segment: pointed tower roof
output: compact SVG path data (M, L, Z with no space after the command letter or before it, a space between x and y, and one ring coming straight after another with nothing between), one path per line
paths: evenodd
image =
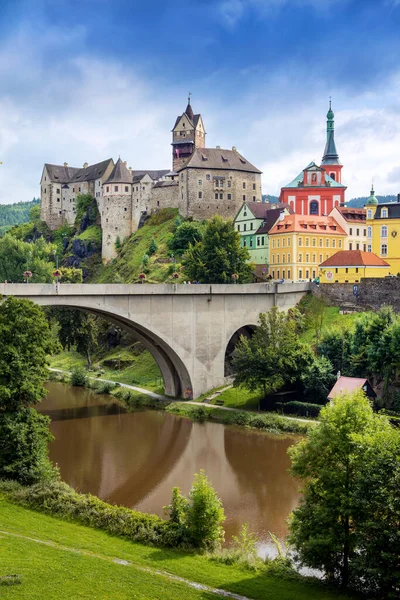
M327 165L340 164L339 157L336 147L334 137L334 114L331 107L331 99L329 105L329 109L327 115L327 140L321 165Z
M375 195L374 187L372 183L371 193L370 191L370 196L367 201L366 206L371 205L378 205L379 203Z
M188 104L185 111L186 114L193 123L194 117L194 115L193 110L191 106L191 98L190 100L191 93L189 92L188 100Z
M109 177L105 183L132 183L132 174L126 166L126 164L119 158L112 171Z

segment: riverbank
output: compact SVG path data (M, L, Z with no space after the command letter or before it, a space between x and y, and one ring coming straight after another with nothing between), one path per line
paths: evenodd
M6 600L36 600L82 598L115 599L133 597L143 600L210 600L224 597L246 600L308 600L312 597L316 600L347 600L351 597L323 585L300 577L292 579L270 574L267 570L254 572L237 566L229 566L217 563L206 556L165 549L155 548L113 537L101 531L64 521L13 504L0 495L0 536L3 550L0 571L1 596ZM3 584L5 577L14 575L14 585ZM32 557L27 562L26 556Z
M256 429L275 434L287 433L306 434L311 427L315 426L316 421L308 421L304 419L263 412L262 411L254 412L193 401L178 401L142 388L114 381L102 379L101 382L107 383L114 387L105 392L117 398L130 411L147 408L151 409L164 410L170 413L197 421L214 421L222 424L242 426ZM71 373L57 369L50 369L56 379L57 374L61 375L60 380L65 383ZM95 377L88 376L89 386L93 389L99 388L99 380Z

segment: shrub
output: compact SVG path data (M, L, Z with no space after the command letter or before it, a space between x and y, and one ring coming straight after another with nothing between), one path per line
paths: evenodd
M55 476L56 472L48 458L48 444L53 438L49 428L50 419L31 408L22 408L16 412L6 412L0 413L0 478L15 480L27 486L41 480L48 480Z
M116 386L112 383L107 381L99 381L95 391L95 393L100 394L109 394L113 391Z
M248 413L243 412L239 412L237 413L233 413L232 418L232 423L237 425L244 426L249 425L252 420L252 415Z
M157 244L154 238L152 238L147 253L150 256L156 253L158 248Z
M258 539L256 535L248 532L248 525L244 523L238 536L232 536L232 540L229 548L225 548L217 551L211 554L210 558L217 562L229 565L235 564L251 570L256 570L263 566L263 562L257 553L257 545Z
M285 414L292 414L301 416L314 417L318 417L322 406L318 404L294 401L291 401L286 403L276 403L275 406L278 410L282 411Z
M87 384L88 380L86 370L82 367L77 367L72 370L71 377L71 385L74 386L84 386Z
M199 474L195 474L193 484L189 494L189 498L190 504L187 513L187 520L186 518L188 536L191 543L194 547L211 550L219 548L224 540L224 532L222 524L225 520L224 510L220 499L208 479L204 471L202 469Z

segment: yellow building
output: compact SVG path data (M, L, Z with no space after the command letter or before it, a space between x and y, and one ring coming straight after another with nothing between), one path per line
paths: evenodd
M367 226L368 250L374 253L385 261L390 264L390 274L397 275L400 271L400 201L379 205L372 186L371 194L366 205L367 218L366 222Z
M389 264L372 252L366 252L359 250L345 250L337 252L319 265L319 275L321 283L359 283L361 278L376 278L388 276L390 267Z
M286 215L278 221L270 231L270 258L269 273L273 279L302 280L313 279L317 277L320 263L329 258L332 254L345 247L346 233L332 217L308 215Z

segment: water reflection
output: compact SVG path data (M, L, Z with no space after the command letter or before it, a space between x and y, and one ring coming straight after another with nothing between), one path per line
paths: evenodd
M49 394L39 409L53 418L51 429L56 439L50 446L50 458L59 466L63 479L81 492L90 492L110 502L121 504L147 512L163 515L162 507L169 503L172 488L177 485L187 494L195 473L204 468L222 499L227 517L225 526L227 539L237 532L245 521L262 539L264 552L269 529L282 538L287 532L285 520L298 501L298 486L288 472L289 460L286 451L294 440L212 423L200 424L162 412L152 411L125 414L117 404L109 404L109 397L95 395L89 390L48 383Z

